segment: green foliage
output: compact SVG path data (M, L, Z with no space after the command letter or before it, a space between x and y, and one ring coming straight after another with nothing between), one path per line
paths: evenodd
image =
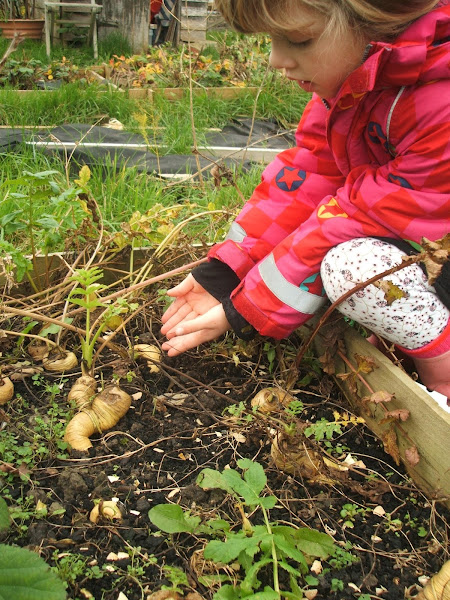
M342 431L341 424L333 421L330 421L322 417L319 421L317 421L309 426L305 429L304 434L307 438L308 437L314 436L314 439L319 442L325 440L331 440L334 434L342 435Z
M58 402L56 397L62 393L58 383L51 384L42 380L39 376L34 376L33 384L39 386L39 393L48 398L47 407L43 409L37 406L30 406L21 397L17 397L15 406L18 416L18 431L2 431L0 438L0 460L12 466L17 471L7 472L0 471L0 478L12 483L17 476L26 483L29 479L29 473L37 467L42 462L51 458L64 459L68 457L67 444L64 440L65 425L68 415L67 404Z
M31 600L66 600L65 584L54 574L50 571L48 565L36 554L24 548L14 547L0 544L0 600Z
M0 497L0 531L2 531L8 529L10 525L10 518L8 508L6 503L4 499Z
M81 340L81 345L83 360L87 368L91 370L93 359L94 347L99 337L108 325L108 323L112 318L120 315L130 310L136 310L137 304L128 304L126 300L122 298L117 299L114 303L110 304L103 303L100 298L99 293L104 290L106 286L98 282L103 278L103 270L97 267L92 267L88 269L79 269L75 271L70 280L77 283L76 287L72 289L68 297L69 301L85 309L85 336ZM103 313L91 327L91 318L93 311L98 308L104 308Z
M239 563L241 576L238 583L229 584L229 575L209 576L204 579L210 583L224 583L214 595L214 600L235 600L246 598L253 600L279 599L281 594L288 600L301 598L300 583L305 584L309 557L326 558L335 552L334 542L328 535L308 528L297 529L293 527L269 522L269 512L277 502L276 496L263 494L267 481L263 466L248 459L241 459L236 462L242 473L232 469L226 469L220 472L210 469L203 469L197 479L198 485L204 489L221 489L232 496L240 509L242 516L242 527L238 530L233 523L223 519L211 519L204 524L177 505L157 505L149 511L149 517L153 524L166 533L187 533L208 535L212 538L204 547L204 557L218 566ZM264 524L252 524L244 511L245 506L252 511L261 511ZM279 569L288 573L290 580L290 590L280 591ZM273 586L263 586L258 575L269 570L272 574Z
M344 582L341 580L336 578L332 578L331 583L331 591L336 593L336 592L345 590L344 589Z
M52 558L55 566L51 567L51 571L58 575L59 579L71 585L81 576L84 580L100 579L105 575L105 570L100 568L98 565L88 565L89 559L82 555L77 553L73 553L60 555L59 551L55 551Z
M49 570L48 565L36 554L28 549L0 544L0 600L66 600L65 584ZM11 523L10 512L4 499L0 497L0 531L8 529Z
M78 66L72 64L65 57L60 61L43 62L35 58L28 58L24 56L17 58L9 58L3 67L0 71L0 85L5 86L9 85L17 89L34 89L38 83L44 88L48 82L55 81L65 82L79 80L85 82L83 78L84 73L80 70Z
M15 265L17 281L21 281L24 276L31 268L31 261L23 255L27 252L34 257L38 254L46 254L59 248L71 231L76 229L87 215L85 207L79 200L79 188L68 186L57 170L48 170L37 172L23 171L20 176L14 179L5 179L0 184L0 190L4 194L1 202L0 219L0 248L10 259L4 261L11 272L11 265Z
M368 510L364 508L352 503L347 503L343 505L343 506L340 512L340 516L344 519L344 526L348 528L353 528L357 515L364 517Z

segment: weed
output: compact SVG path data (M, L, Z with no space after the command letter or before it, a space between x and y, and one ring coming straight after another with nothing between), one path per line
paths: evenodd
M351 543L347 542L344 547L337 546L334 553L332 558L329 559L328 562L334 569L338 570L346 568L360 561L359 557L353 554L351 550L353 547Z
M391 513L387 513L384 518L383 526L385 531L387 532L391 531L398 535L398 532L402 529L403 525L403 522L398 518L393 518Z
M335 593L344 590L344 582L341 580L336 578L332 578L331 583L331 591Z
M78 577L89 580L94 579L102 579L106 572L97 565L89 565L88 563L89 559L82 555L77 553L60 553L56 550L53 554L53 562L55 566L51 567L52 571L58 574L59 578L70 585L73 585Z
M356 518L359 514L364 517L367 512L367 509L351 503L347 503L343 505L343 506L340 512L341 517L344 519L344 527L349 528L353 528L355 523Z
M307 437L312 437L318 442L325 440L332 440L334 434L342 435L342 430L341 426L338 422L326 420L323 416L320 420L310 425L305 429L304 434Z
M187 576L181 568L165 565L163 568L163 572L165 576L170 582L172 586L167 586L163 585L161 589L164 590L170 590L175 592L183 593L182 587L188 587L189 583Z
M170 534L182 532L207 535L213 538L206 545L203 552L205 559L213 561L220 572L220 565L239 564L240 571L235 572L233 584L225 583L214 596L214 600L230 600L257 597L262 584L258 576L269 569L273 586L264 586L264 598L284 598L292 600L302 597L300 584L308 570L306 556L326 558L334 553L335 546L330 536L308 528L299 529L270 522L269 513L278 500L275 496L262 494L267 482L266 476L261 465L248 459L242 459L237 462L242 474L232 468L220 472L210 469L202 470L196 482L204 489L219 488L229 493L237 504L242 520L241 529L231 522L217 517L202 524L200 518L182 510L179 505L159 505L149 510L149 518L158 528ZM286 571L290 579L290 590L280 590L280 570ZM253 524L245 512L246 507L254 514L260 511L263 525ZM220 574L219 582L225 582L231 580L228 574ZM210 576L205 581L211 582Z

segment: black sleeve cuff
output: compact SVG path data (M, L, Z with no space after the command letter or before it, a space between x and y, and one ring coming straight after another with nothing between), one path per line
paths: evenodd
M227 319L237 336L246 341L252 340L256 333L256 331L236 309L233 304L230 298L231 293L240 284L240 279L228 265L216 259L212 259L208 262L204 263L193 269L192 274L195 280L208 292L217 300L222 303Z
M229 298L232 291L240 284L240 279L228 265L216 259L213 259L208 262L204 263L193 269L192 274L195 280L218 301L222 302L223 298Z
M229 297L222 299L222 305L227 319L237 336L245 341L250 341L256 336L256 329L237 311Z

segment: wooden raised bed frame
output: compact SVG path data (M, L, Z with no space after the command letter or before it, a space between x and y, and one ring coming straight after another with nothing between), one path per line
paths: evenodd
M443 503L450 509L450 413L445 411L430 395L416 384L410 376L392 362L353 328L346 325L343 336L346 350L345 357L357 370L356 355L367 356L374 360L375 366L373 371L362 376L374 391L384 390L395 397L385 406L390 411L405 409L411 414L408 419L395 425L396 443L401 460L411 478L416 484L430 499ZM361 398L370 396L370 392L360 379L353 377L351 382L340 378L338 374L355 372L336 352L333 358L335 369L335 380L348 400L352 410L365 419L367 425L376 436L383 440L391 424L382 422L386 415L381 405L372 403L364 405ZM319 356L324 353L327 344L318 332L314 342L316 351ZM414 445L419 455L419 462L413 466L404 453ZM326 323L320 331L326 331Z

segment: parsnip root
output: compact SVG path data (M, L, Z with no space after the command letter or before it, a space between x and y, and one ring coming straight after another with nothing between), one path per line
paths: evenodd
M43 359L43 367L47 370L53 372L62 372L70 370L74 368L78 365L78 361L76 355L72 352L67 352L62 355L58 355L55 357L51 354L47 357Z
M95 379L88 375L84 375L76 380L68 394L68 402L75 402L78 409L82 409L90 406L97 389L97 383Z
M424 588L415 598L415 600L450 600L450 560L447 560L438 573L433 576Z
M139 344L135 345L133 349L136 355L146 360L149 369L151 373L156 373L160 371L160 369L158 365L161 361L161 352L159 348L155 345L149 344Z
M90 513L89 520L94 523L97 523L100 517L111 520L115 519L118 520L122 519L122 513L117 503L113 500L105 501L102 500L94 506Z
M259 412L266 414L278 411L285 406L296 399L293 396L283 389L275 387L269 387L261 390L255 395L251 401L252 408L256 408Z
M0 406L5 404L13 398L14 394L14 385L9 377L2 377L0 380Z
M93 446L89 438L94 433L100 433L113 427L128 410L131 404L131 397L117 386L109 386L95 396L90 407L83 409L72 418L67 427L64 440L70 445L72 449L84 451Z

